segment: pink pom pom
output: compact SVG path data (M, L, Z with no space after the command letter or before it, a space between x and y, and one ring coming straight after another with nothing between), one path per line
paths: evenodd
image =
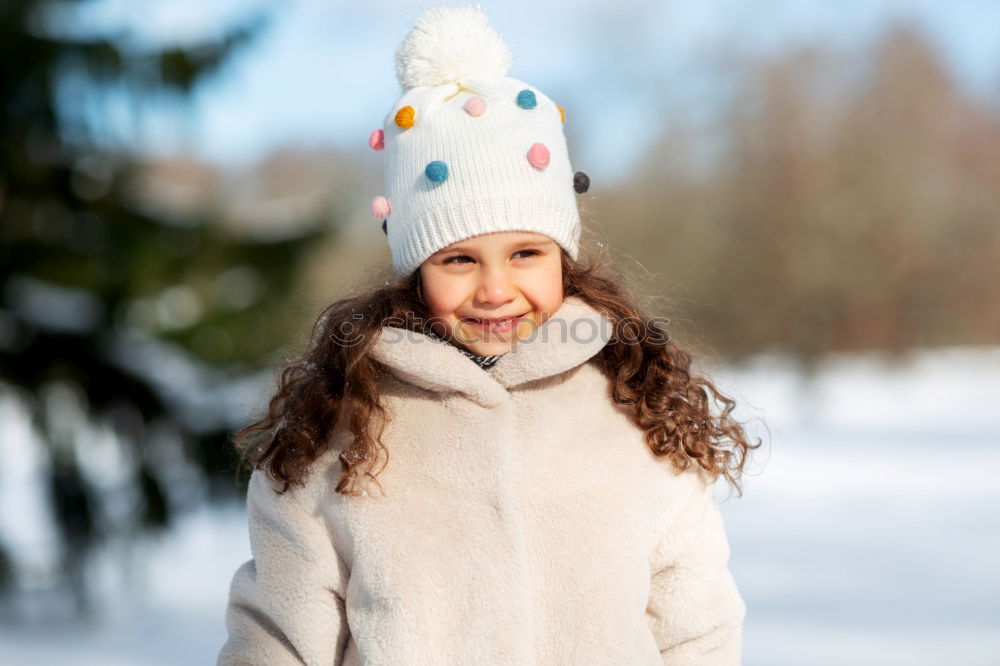
M528 151L527 157L530 164L537 169L541 170L548 166L550 159L550 155L549 151L545 145L541 143L534 143Z
M464 106L465 111L471 116L478 117L482 115L486 112L487 106L486 100L479 96L474 96L467 100Z
M370 134L369 141L369 146L376 151L382 151L384 148L384 131L381 129L377 129Z
M389 216L390 212L390 205L388 200L384 196L380 195L372 199L371 208L371 212L374 217L379 218L384 218Z

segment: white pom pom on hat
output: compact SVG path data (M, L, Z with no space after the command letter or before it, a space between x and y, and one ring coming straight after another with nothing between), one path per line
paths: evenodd
M507 76L512 63L510 51L479 6L436 6L423 11L395 53L396 77L404 92L385 117L382 127L369 137L369 146L384 155L385 193L373 200L372 214L385 219L382 227L391 251L394 270L399 275L409 275L436 251L469 237L503 231L533 232L549 236L576 260L581 229L574 172L571 167L563 128L564 110L534 86Z
M417 20L414 27L398 48L395 57L397 79L404 92L416 87L457 83L468 78L498 78L506 75L512 64L511 53L499 34L489 23L485 12L478 6L453 7L448 5L428 8Z

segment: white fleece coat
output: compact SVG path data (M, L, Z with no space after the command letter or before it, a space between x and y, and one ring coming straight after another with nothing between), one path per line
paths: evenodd
M695 463L683 474L648 450L641 430L608 398L608 381L590 360L609 342L611 322L581 300L573 296L540 328L486 372L450 344L423 334L385 327L371 354L390 370L383 389L391 420L382 437L389 450L388 464L377 477L385 494L372 485L367 497L343 496L333 492L341 471L336 444L318 460L305 485L278 496L262 471L253 473L247 497L252 557L234 575L226 618L229 637L219 656L218 664L394 665L639 665L732 666L740 663L742 624L747 610L727 565L730 552L722 518L705 475Z

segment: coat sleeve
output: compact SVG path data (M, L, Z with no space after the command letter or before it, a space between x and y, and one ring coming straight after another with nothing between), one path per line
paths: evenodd
M746 613L746 606L728 566L730 550L721 513L712 494L714 484L699 472L693 484L695 488L666 533L662 535L651 559L651 588L646 614L659 648L664 665L685 666L738 666L741 662L742 626Z
M246 499L252 558L237 569L231 583L225 618L228 637L217 659L218 666L242 665L339 665L349 634L344 602L347 576L329 532L318 518L304 507L295 494L298 488L293 486L284 494L277 494L263 471L255 470L251 477Z

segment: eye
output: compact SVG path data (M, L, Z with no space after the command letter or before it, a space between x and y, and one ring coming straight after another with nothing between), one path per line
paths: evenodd
M467 255L456 255L446 259L441 263L445 264L458 263L467 263L463 260L473 261L473 259ZM541 254L540 250L532 249L525 249L514 253L515 256L523 254L527 256L525 258L536 255Z

